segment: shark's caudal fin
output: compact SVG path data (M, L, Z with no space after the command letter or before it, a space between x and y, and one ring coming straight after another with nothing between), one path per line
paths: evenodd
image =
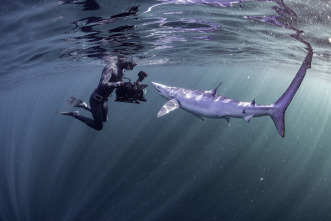
M275 125L280 136L284 137L285 135L285 125L284 118L285 112L290 103L301 84L305 76L306 72L307 69L311 67L311 64L313 53L312 49L308 47L308 53L305 58L305 59L302 64L295 77L288 88L287 89L281 97L273 104L273 108L269 114L273 121Z
M285 124L284 120L285 110L283 113L282 110L279 109L276 111L273 112L275 113L269 114L273 121L279 134L280 134L280 136L284 137L285 135Z

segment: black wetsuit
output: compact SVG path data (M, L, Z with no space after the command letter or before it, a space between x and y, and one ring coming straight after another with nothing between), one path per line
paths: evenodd
M85 123L96 130L101 130L103 127L103 122L107 122L108 118L107 113L108 115L108 103L107 105L108 98L116 88L116 82L122 81L123 75L123 70L118 68L115 64L108 64L103 70L101 78L97 88L94 90L89 99L91 112L93 117L93 119L85 117L80 115L78 116L73 116L77 119Z

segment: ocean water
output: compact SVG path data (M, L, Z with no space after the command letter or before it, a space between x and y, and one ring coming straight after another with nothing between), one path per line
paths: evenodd
M331 220L331 125L330 78L331 44L331 1L272 0L264 1L196 0L120 0L67 0L63 1L39 0L3 0L0 9L0 65L0 221L21 221L136 220ZM249 124L242 119L231 119L229 124L224 120L207 119L203 122L193 115L181 110L176 110L161 118L155 117L165 101L149 83L156 82L173 86L199 90L212 90L222 81L218 94L242 101L256 100L257 104L273 104L288 87L310 50L313 50L313 60L301 85L285 114L286 136L280 137L270 117L253 118ZM114 96L109 99L109 120L98 133L77 120L57 114L59 110L76 110L65 102L71 95L86 100L97 85L105 63L102 57L120 55L134 60L138 64L133 71L126 72L125 76L135 80L137 71L146 71L149 75L143 82L149 85L146 96L147 102L139 104L113 102ZM86 111L80 112L89 117Z

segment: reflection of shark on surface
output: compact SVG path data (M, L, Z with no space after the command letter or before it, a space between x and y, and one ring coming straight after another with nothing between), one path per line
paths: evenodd
M152 82L153 86L159 91L160 95L169 101L162 107L157 116L160 117L178 108L183 109L197 116L203 120L204 117L209 118L221 118L225 119L229 122L230 117L244 118L248 123L252 117L270 116L272 119L276 127L279 134L284 138L285 132L284 114L287 108L303 80L306 73L306 69L310 68L313 54L313 50L309 50L305 59L299 70L290 85L281 97L274 103L270 105L260 105L256 104L254 99L252 102L241 102L217 95L216 92L219 86L210 91L199 91L167 86Z

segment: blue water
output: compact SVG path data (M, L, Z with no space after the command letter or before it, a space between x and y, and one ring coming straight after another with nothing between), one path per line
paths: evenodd
M237 2L228 0L154 1L103 0L90 1L5 1L1 3L0 30L0 94L0 221L75 220L331 220L331 136L330 70L330 24L331 4L327 1L283 1L250 1ZM307 45L292 36L296 29L305 31L299 36L314 49L312 65L285 114L286 133L284 138L280 137L270 117L253 118L249 124L242 119L230 119L230 125L224 120L207 119L203 122L194 116L182 110L177 110L161 118L155 116L166 101L150 85L147 89L147 102L138 105L109 101L109 120L99 133L74 119L57 114L57 110L75 110L65 102L71 95L86 100L97 85L105 63L102 58L109 55L124 55L139 64L125 76L135 79L137 71L144 70L149 74L144 83L157 82L174 86L198 90L210 90L223 82L217 93L236 100L249 101L255 99L258 104L270 104L276 101L288 87L307 54ZM275 25L264 20L276 16L281 25ZM127 9L138 5L137 10L125 14ZM287 9L287 13L280 13L279 9Z

